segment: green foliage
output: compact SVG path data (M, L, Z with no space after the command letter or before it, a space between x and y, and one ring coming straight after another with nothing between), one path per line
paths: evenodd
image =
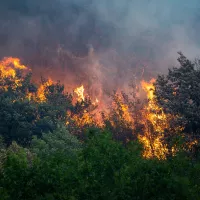
M14 103L13 100L9 98L2 98L4 97L0 98L0 132L3 137L6 144L11 144L13 140L14 140L20 143L20 144L27 145L27 144L31 139L32 131L33 123L36 119L36 109L27 101L16 100Z
M33 153L24 148L20 147L15 143L9 147L6 153L6 157L3 163L3 169L1 170L0 183L0 189L1 195L5 199L13 200L22 199L30 200L35 199L73 199L74 187L75 189L77 181L76 176L76 171L77 165L74 159L77 152L76 141L73 137L67 136L60 136L65 139L65 144L60 140L58 132L55 137L51 135L48 138L45 134L44 141L35 139L34 144ZM52 137L56 138L55 139L55 144L53 144ZM39 150L41 150L38 155L34 153ZM63 152L63 146L66 146Z
M33 84L31 82L32 75L28 74L24 76L21 71L18 71L16 79L21 81L22 84L16 85L15 80L11 78L0 78L0 135L4 138L4 142L9 145L14 141L21 145L25 146L29 146L33 135L40 137L42 134L42 132L52 132L56 128L58 121L61 123L65 123L66 119L66 110L71 108L72 104L72 100L70 95L64 93L64 87L59 82L47 87L45 93L47 101L43 103L38 102L33 99L28 99L27 94L30 93L34 96L37 92L38 88ZM4 89L5 85L8 89L6 90Z
M36 137L35 135L33 138L31 148L33 152L37 154L39 156L48 156L58 153L67 154L71 156L72 155L78 151L79 151L81 146L78 140L74 136L69 133L65 126L61 125L58 125L57 129L55 130L51 133L45 133L43 134L41 139Z
M90 133L89 138L84 149L83 150L80 155L79 162L79 173L80 173L79 177L80 187L79 191L80 195L79 194L79 199L83 198L84 199L115 199L117 191L122 189L116 185L121 181L121 175L122 171L125 166L128 159L128 153L122 145L112 140L112 138L110 134L106 132L100 133Z
M13 196L15 199L19 199L23 197L23 193L25 192L22 188L26 189L26 193L31 195L34 193L31 191L31 187L27 187L27 185L32 183L29 182L30 178L32 165L31 166L32 159L28 151L27 150L20 147L15 143L13 143L7 150L5 160L3 164L3 168L1 171L0 186L1 184L0 190L4 199L12 199Z
M109 115L105 116L103 112L102 115L105 126L105 128L111 132L113 136L116 140L121 141L125 144L129 141L132 141L136 139L138 135L139 132L140 134L143 130L143 126L139 123L139 119L141 119L141 112L137 111L142 108L141 107L140 103L136 97L137 96L133 96L131 99L129 96L122 92L119 94L115 92L114 93L111 97L112 101L114 105L109 108ZM135 120L130 120L130 119L134 119ZM133 125L134 122L134 127Z
M200 61L197 60L196 64L187 59L182 53L179 53L180 57L178 59L180 66L179 68L174 67L173 69L169 69L168 75L158 76L157 80L155 84L155 92L158 103L164 108L166 112L176 115L178 123L186 126L185 131L190 134L199 133L200 125L200 82L199 84L200 76Z
M110 133L93 130L89 130L86 141L79 151L75 148L71 148L72 142L68 141L75 141L68 134L65 129L58 128L54 136L45 134L42 139L34 139L34 144L33 153L14 144L7 150L7 154L3 164L3 168L0 178L0 190L3 199L14 200L32 199L39 200L47 199L52 200L77 199L138 199L136 200L148 199L152 200L159 199L165 200L172 199L193 199L198 200L200 197L200 180L198 175L200 172L200 162L193 162L188 158L180 154L172 159L163 161L155 160L147 160L141 157L142 146L133 141L125 147L121 144L113 140ZM62 137L66 144L69 148L64 147L64 142L60 142ZM60 136L58 129L66 135ZM69 150L74 156L69 155Z

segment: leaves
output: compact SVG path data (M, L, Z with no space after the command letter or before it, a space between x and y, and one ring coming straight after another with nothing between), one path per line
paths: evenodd
M195 63L189 60L180 52L178 60L180 64L179 68L175 67L169 70L167 75L158 76L155 85L155 95L157 103L163 108L166 113L169 113L175 116L173 121L172 126L177 126L184 127L183 131L187 136L184 138L199 140L200 128L200 82L199 84L200 76L200 67L199 69L200 63L197 59Z

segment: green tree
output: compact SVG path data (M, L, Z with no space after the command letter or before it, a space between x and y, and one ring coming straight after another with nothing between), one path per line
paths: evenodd
M71 109L72 105L72 97L68 94L64 94L64 86L58 82L46 88L45 94L47 101L43 103L39 102L34 98L29 98L30 93L33 97L37 96L38 87L31 82L32 74L23 75L23 71L18 70L16 77L10 77L6 78L0 76L0 135L3 136L5 143L9 146L14 140L21 145L25 146L29 145L33 135L41 137L43 132L52 132L56 128L58 121L64 123L66 122L66 110Z
M177 120L185 124L185 131L192 133L196 133L199 131L200 125L200 81L199 83L200 77L200 59L195 63L189 60L181 53L179 53L180 57L178 59L180 66L179 68L175 67L173 69L169 69L169 74L165 75L158 76L157 80L155 84L155 92L157 101L164 109L167 112L177 116Z
M81 153L79 159L78 171L79 177L79 183L80 187L78 193L79 191L79 199L116 199L118 193L122 192L123 188L123 180L121 180L122 176L122 170L126 165L128 161L128 154L126 150L123 145L113 140L111 134L107 132L101 132L92 128L87 135L88 139L86 140L85 147Z
M58 127L54 133L46 134L43 135L42 139L34 138L31 151L21 147L14 143L6 150L6 154L2 160L0 175L0 193L2 198L10 200L22 200L55 199L60 200L71 199L75 199L76 194L75 192L79 187L77 177L77 154L80 149L80 144L73 135L72 137L64 127Z
M24 145L28 145L32 137L33 131L33 124L36 119L36 109L27 101L15 100L17 101L13 102L13 99L8 97L9 98L0 97L0 132L1 136L3 136L5 143L8 145L12 143L12 141L16 141L20 144Z
M195 62L188 60L181 52L178 59L180 66L169 69L168 75L160 75L157 79L155 85L155 94L156 100L166 113L169 113L174 116L170 123L173 131L173 127L185 127L181 134L184 138L185 142L184 143L185 147L193 156L198 157L200 148L199 144L192 145L192 148L185 144L193 142L195 140L200 141L200 81L200 60L197 59ZM175 138L176 140L176 134L172 131L167 130L165 133L165 139L169 146Z
M45 156L52 155L57 153L61 154L62 153L66 155L72 156L78 152L79 150L80 152L81 145L77 138L69 133L65 126L61 124L51 133L43 133L41 138L36 138L38 137L34 136L32 142L31 141L31 146L32 152L36 153L36 155L41 156Z

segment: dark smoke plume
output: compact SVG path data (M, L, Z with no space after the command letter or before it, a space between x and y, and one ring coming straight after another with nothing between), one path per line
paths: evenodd
M47 75L62 81L67 84L79 84L84 83L91 87L98 88L100 84L104 89L112 89L116 87L123 88L134 73L137 78L143 78L153 76L160 72L164 71L169 65L174 64L177 56L176 52L180 50L190 57L197 57L200 45L199 33L200 27L199 21L200 17L199 13L200 5L200 0L170 0L166 1L154 0L48 0L1 0L0 5L0 57L9 56L16 56L22 59L26 63L30 65L36 75ZM94 93L98 93L98 89L94 89Z

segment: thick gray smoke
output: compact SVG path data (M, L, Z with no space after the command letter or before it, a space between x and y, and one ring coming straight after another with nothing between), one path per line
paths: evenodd
M44 73L56 76L64 82L76 82L80 84L87 80L89 85L93 84L110 85L111 88L119 86L123 87L132 74L139 76L154 76L158 73L163 71L176 61L177 51L181 51L187 56L192 58L198 56L200 44L199 34L200 26L199 22L200 18L199 12L200 6L200 0L170 0L166 1L154 0L33 0L1 0L0 5L0 57L9 56L17 56L27 63L40 74Z

